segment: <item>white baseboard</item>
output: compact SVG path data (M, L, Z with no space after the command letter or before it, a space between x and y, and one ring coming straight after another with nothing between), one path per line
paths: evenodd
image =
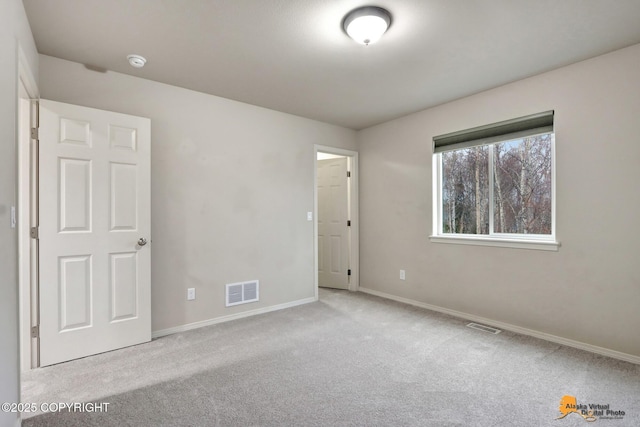
M575 348L636 364L640 364L640 356L633 355L589 344L553 335L494 320L470 314L425 303L418 301L397 296L374 290L360 287L359 291L376 296L446 314L456 317L484 324L524 335L526 335Z
M215 318L188 324L166 329L154 331L152 333L152 337L153 339L172 334L191 330L203 327L248 317L297 306L317 301L316 296L304 299L257 309L230 315Z

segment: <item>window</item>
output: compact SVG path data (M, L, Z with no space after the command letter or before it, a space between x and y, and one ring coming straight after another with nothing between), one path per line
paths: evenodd
M554 154L553 111L434 137L434 230L430 240L437 242L475 244L553 250L557 250L559 244L555 241L554 170Z

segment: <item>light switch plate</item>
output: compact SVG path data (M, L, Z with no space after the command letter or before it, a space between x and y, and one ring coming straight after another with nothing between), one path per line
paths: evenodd
M312 221L313 219L313 213L311 212L307 212L307 221Z
M187 300L195 300L196 298L195 288L188 288L187 291Z

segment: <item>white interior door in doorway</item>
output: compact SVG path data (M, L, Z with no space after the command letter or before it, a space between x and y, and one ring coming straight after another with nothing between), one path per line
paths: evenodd
M342 289L349 289L349 236L348 223L349 219L348 198L348 161L345 157L317 161L318 207L318 286Z
M44 366L149 341L151 337L150 289L150 191L150 119L143 118L50 101L41 100L39 108L39 255L40 365Z

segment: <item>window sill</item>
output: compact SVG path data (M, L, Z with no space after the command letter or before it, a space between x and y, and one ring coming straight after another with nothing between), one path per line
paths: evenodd
M486 237L464 236L432 236L434 235L428 237L432 243L438 243L455 244L500 247L549 251L558 251L560 243L556 241L536 240L511 239Z

